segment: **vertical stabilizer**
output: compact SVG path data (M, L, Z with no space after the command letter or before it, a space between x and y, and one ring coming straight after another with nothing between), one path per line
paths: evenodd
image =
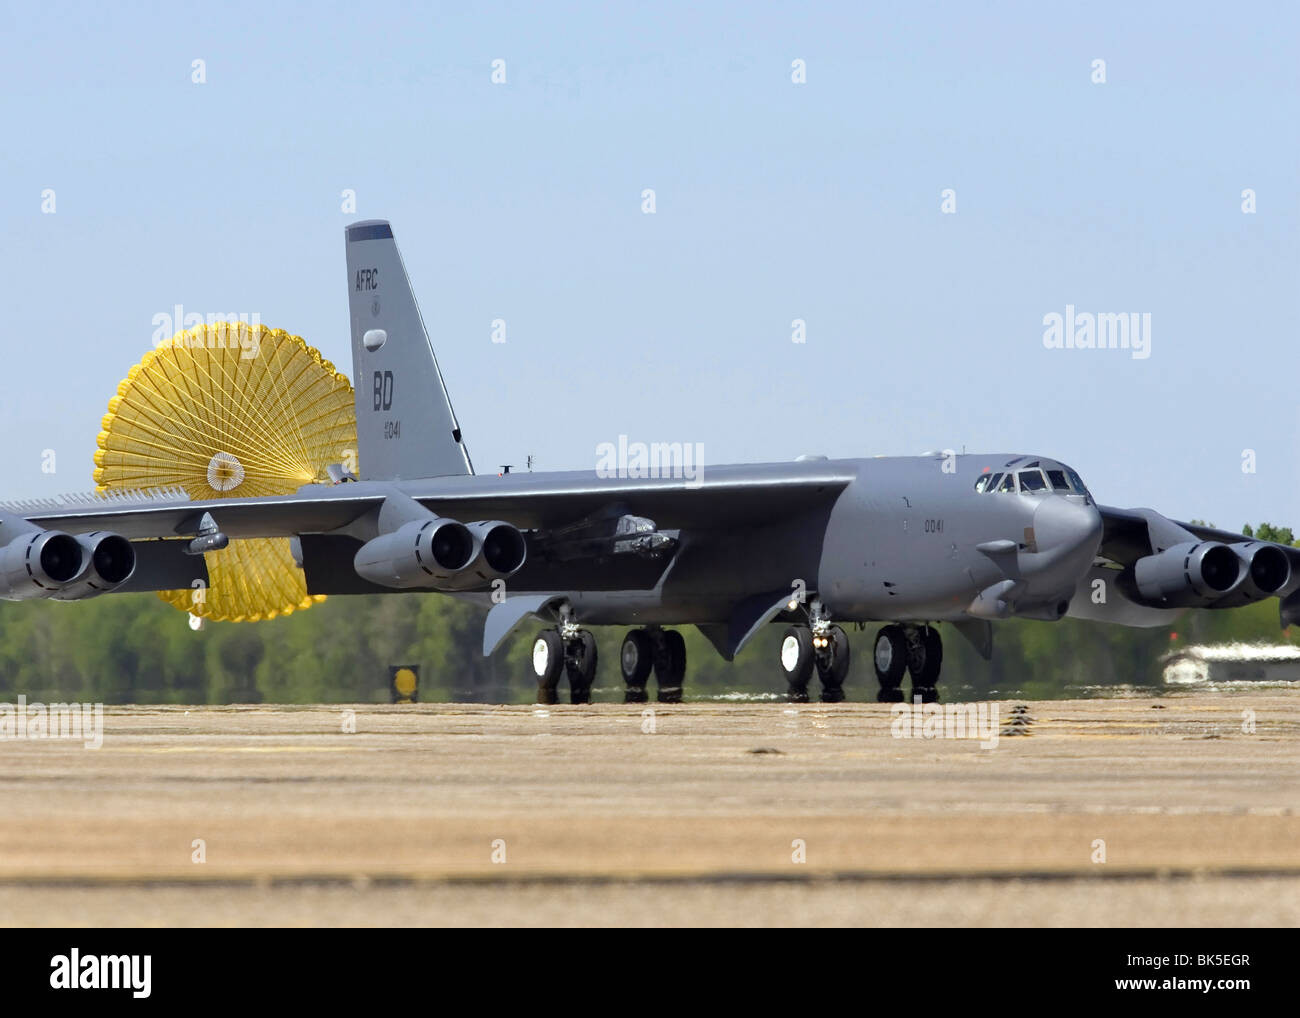
M390 480L472 474L472 465L426 330L389 223L380 219L355 223L346 228L346 250L358 443L358 476L363 480Z

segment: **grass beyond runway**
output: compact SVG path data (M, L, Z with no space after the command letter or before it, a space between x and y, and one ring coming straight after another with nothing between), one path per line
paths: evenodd
M1205 925L1300 922L1300 699L1285 690L1229 693L1027 703L1030 719L987 749L976 739L897 738L888 705L691 704L681 706L499 707L463 705L107 709L102 749L54 740L0 739L0 921L12 924L775 923Z

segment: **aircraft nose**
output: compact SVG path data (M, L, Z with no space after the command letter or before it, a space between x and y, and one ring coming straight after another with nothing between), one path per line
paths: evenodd
M1079 498L1055 496L1043 499L1035 511L1033 521L1035 542L1039 552L1056 560L1078 550L1086 550L1089 558L1095 555L1102 536L1102 520L1096 506Z

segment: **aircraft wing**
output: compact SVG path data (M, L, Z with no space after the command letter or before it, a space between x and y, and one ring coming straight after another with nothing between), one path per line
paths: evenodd
M1125 509L1098 505L1104 526L1101 556L1121 565L1128 565L1140 558L1188 541L1215 541L1226 544L1250 543L1271 544L1286 553L1294 568L1300 569L1300 548L1259 540L1239 533L1170 519L1150 508Z
M1150 508L1127 509L1098 505L1104 527L1099 556L1115 566L1131 567L1137 560L1187 542L1216 542L1228 545L1267 546L1281 551L1289 562L1290 575L1273 596L1278 596L1280 622L1283 628L1300 621L1300 548L1266 541L1231 531L1170 519ZM1179 612L1158 608L1146 608L1116 597L1109 606L1090 603L1085 595L1072 602L1071 615L1133 625L1159 625L1171 620ZM1098 566L1090 575L1089 582L1115 575L1115 569ZM1246 602L1238 598L1228 598L1205 607L1234 607ZM1238 553L1254 556L1256 547Z
M854 476L851 464L772 464L704 469L698 481L676 478L601 478L592 473L510 474L496 478L479 475L412 482L365 482L306 487L290 495L198 501L179 499L93 499L0 505L0 512L10 511L41 527L79 533L108 529L134 541L196 535L206 512L231 539L288 537L331 532L345 527L381 505L386 495L396 492L411 496L436 514L467 521L496 518L526 529L545 530L567 526L616 504L626 512L652 518L660 529L722 529L774 522L833 501Z

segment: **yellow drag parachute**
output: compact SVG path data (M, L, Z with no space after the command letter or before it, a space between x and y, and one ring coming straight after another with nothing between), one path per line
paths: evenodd
M326 467L337 462L354 471L357 442L352 384L301 337L256 325L220 322L181 332L157 347L129 372L110 401L98 439L94 477L100 491L178 485L196 500L287 494L308 483L327 482ZM308 595L302 572L294 563L287 539L234 540L226 549L205 554L210 583L209 589L159 592L164 601L192 614L215 621L259 621L307 607L324 597Z

